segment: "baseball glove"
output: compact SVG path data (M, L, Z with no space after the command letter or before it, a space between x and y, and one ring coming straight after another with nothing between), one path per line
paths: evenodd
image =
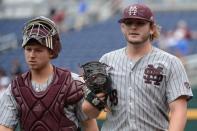
M87 101L88 101L99 110L104 110L102 109L108 108L107 103L107 101L108 97L112 105L117 105L118 101L117 96L117 91L111 87L111 81L110 77L107 73L107 72L106 68L109 67L105 64L97 61L93 61L86 63L80 67L83 69L83 76L85 83L86 87L87 85L86 95L85 97ZM103 100L101 100L95 95L99 93L104 93L105 95L105 99Z

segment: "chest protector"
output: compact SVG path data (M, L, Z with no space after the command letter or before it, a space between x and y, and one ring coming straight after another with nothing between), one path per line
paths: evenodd
M71 75L72 74L68 71L57 68L54 67L54 75L52 83L51 83L45 91L39 92L35 92L32 87L30 77L30 72L25 73L14 80L13 79L12 86L12 92L15 98L18 105L19 115L21 127L24 131L77 131L77 128L73 121L69 120L66 116L64 112L64 108L68 105L74 104L81 100L83 96L82 83L79 81L72 80Z

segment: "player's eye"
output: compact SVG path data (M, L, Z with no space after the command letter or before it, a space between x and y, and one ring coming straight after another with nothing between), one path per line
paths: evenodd
M142 26L144 25L148 22L143 21L139 21L135 23L137 24L135 25Z
M32 48L27 46L24 48L24 49L29 52L33 49Z

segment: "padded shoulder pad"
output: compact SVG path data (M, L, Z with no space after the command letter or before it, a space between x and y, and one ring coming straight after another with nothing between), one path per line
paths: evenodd
M84 97L84 94L83 89L84 83L78 80L73 80L70 85L69 88L69 89L66 96L67 98L67 102L65 103L70 104L74 104L76 103Z

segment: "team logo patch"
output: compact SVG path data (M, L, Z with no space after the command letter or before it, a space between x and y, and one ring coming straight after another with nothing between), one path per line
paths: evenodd
M163 79L163 73L162 75L163 68L162 67L158 67L156 68L152 65L147 65L149 66L145 69L143 78L145 79L145 83L149 84L153 84L157 86L159 86L161 83Z
M189 82L184 82L184 86L188 89L190 89L191 88Z
M135 6L130 6L129 10L128 11L130 12L128 12L130 16L133 15L134 17L137 13L137 7Z

